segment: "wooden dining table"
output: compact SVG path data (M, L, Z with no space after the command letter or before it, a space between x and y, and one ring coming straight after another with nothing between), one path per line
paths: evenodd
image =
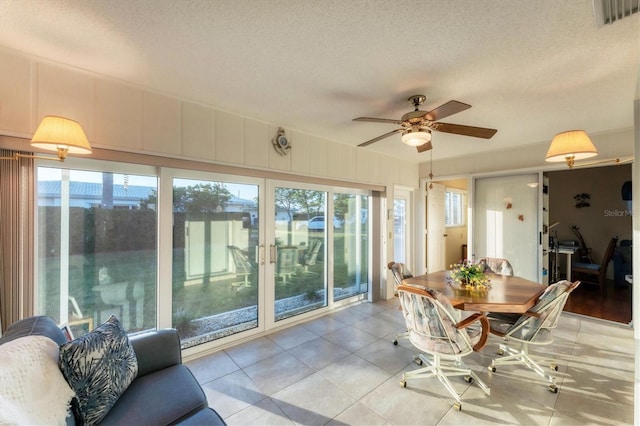
M467 311L513 313L524 313L535 304L537 300L548 286L519 277L508 276L489 273L486 274L490 280L490 288L486 291L475 291L460 289L451 283L450 271L446 270L403 279L403 283L410 285L417 285L441 291L449 300L454 308Z

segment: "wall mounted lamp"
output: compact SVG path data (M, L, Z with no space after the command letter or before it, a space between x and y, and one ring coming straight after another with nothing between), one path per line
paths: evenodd
M87 138L80 124L73 120L62 117L49 115L44 117L29 144L33 147L56 152L57 158L33 155L21 154L17 153L10 157L0 157L1 160L18 160L18 158L34 158L64 161L68 154L90 154L92 150Z
M546 155L545 160L551 162L556 162L565 161L570 169L573 168L575 160L579 160L589 158L597 155L597 150L584 130L572 130L557 134L553 139Z

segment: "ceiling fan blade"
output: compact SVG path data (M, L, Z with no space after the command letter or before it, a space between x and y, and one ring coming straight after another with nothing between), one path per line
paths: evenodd
M465 110L471 108L471 105L466 104L455 100L452 100L428 112L423 117L431 121L436 121Z
M498 131L495 129L485 128L470 126L446 123L433 123L431 127L435 130L442 132L487 139L489 139Z
M357 117L359 118L354 118L352 121L374 122L383 123L401 124L402 122L401 120L393 119L376 118L370 117Z
M362 147L367 146L390 136L403 130L401 127L400 129L396 129L390 132L384 134L372 139L362 143L358 145L358 147Z
M418 153L421 153L432 149L433 147L431 141L428 142L422 145L416 147Z

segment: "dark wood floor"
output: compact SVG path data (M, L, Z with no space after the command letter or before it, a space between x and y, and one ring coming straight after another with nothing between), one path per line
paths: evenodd
M600 290L597 286L587 283L583 283L571 293L564 310L570 312L627 324L631 322L632 318L632 296L631 285L627 284L620 286L615 286L613 281L608 281L607 287L606 297L602 297Z

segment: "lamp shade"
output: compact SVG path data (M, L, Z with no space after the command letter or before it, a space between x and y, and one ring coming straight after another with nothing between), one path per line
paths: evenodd
M57 116L45 116L36 131L31 141L31 146L46 150L57 151L60 158L65 158L67 153L74 154L90 154L92 150L87 138L80 124L73 120Z
M401 139L404 144L411 146L420 146L425 144L431 141L431 133L427 131L417 130L408 130L402 134Z
M553 139L546 155L545 160L551 162L567 161L571 168L574 160L586 159L597 155L597 150L584 130L572 130L557 134Z

